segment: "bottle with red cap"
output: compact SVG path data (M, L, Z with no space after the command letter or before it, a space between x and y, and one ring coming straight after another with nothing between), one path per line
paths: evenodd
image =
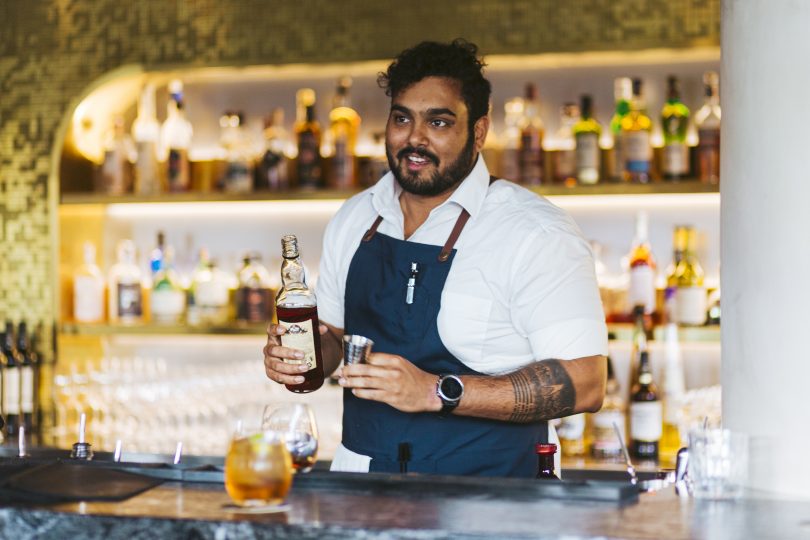
M551 444L537 443L535 448L538 456L538 470L536 478L540 480L559 480L559 477L555 473L555 455L557 451L557 444Z

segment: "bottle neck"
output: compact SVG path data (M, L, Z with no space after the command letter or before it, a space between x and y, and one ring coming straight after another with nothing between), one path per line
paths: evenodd
M293 258L284 258L281 269L282 286L286 289L295 288L306 288L304 268L298 256Z

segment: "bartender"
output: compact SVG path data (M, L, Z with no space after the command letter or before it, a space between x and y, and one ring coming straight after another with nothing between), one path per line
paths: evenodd
M325 373L333 373L341 362L343 334L359 334L374 340L374 351L366 363L343 366L337 375L344 390L343 436L332 463L332 470L528 477L536 475L535 443L557 440L547 421L601 408L606 380L607 333L590 249L571 217L545 199L509 181L491 177L480 152L491 124L488 114L491 90L475 45L460 39L449 44L424 42L402 52L377 79L391 99L386 131L386 153L391 171L372 187L346 201L326 228L317 291ZM284 361L301 358L296 351L279 345L284 326L270 325L264 355L267 377L281 384L299 384L306 368Z

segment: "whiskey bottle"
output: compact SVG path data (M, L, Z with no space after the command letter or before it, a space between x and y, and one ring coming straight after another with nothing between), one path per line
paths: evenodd
M265 323L272 318L272 307L273 307L270 275L265 267L261 262L261 255L254 253L249 253L243 257L243 265L238 274L238 287L235 297L237 312L237 321L244 323L253 324Z
M648 238L648 214L641 210L636 217L636 231L631 250L628 257L629 267L629 280L628 301L630 306L643 305L645 314L651 314L656 308L655 285L656 264Z
M591 95L583 95L580 99L580 107L581 115L580 119L573 127L575 142L575 153L576 175L577 181L582 184L594 184L599 181L600 171L600 160L601 156L599 144L599 138L601 134L601 126L593 115L593 103Z
M131 192L133 175L132 165L135 161L137 156L133 141L125 131L123 117L118 116L113 119L113 126L106 135L104 142L104 159L99 171L99 178L98 191L110 195L119 196Z
M221 137L220 141L225 153L225 168L224 173L219 183L222 190L229 193L248 193L252 190L254 173L253 168L254 157L250 143L244 129L244 113L240 111L226 111L220 118Z
M520 144L519 159L521 175L520 182L525 185L538 185L543 183L544 163L545 158L543 146L544 126L540 113L540 109L537 86L530 82L526 87L523 116L520 125Z
M73 310L74 318L77 322L88 323L97 323L104 320L104 301L105 281L99 268L96 264L96 248L92 243L86 242L83 246L83 264L76 269L73 279Z
M283 262L281 268L282 286L276 298L276 311L279 324L287 327L287 332L280 337L283 346L304 351L304 358L299 362L307 365L309 370L303 374L304 382L297 385L286 385L287 389L296 393L305 393L314 391L321 387L324 381L324 374L320 340L319 324L316 297L306 284L304 267L299 258L298 241L295 235L284 235L282 239L282 250Z
M188 154L193 134L193 128L185 116L182 81L174 80L169 83L170 98L167 107L167 117L161 128L161 141L163 158L166 162L166 170L167 182L169 191L178 192L187 191L191 188L190 166Z
M611 119L610 126L610 130L613 138L612 165L610 168L610 178L616 181L624 180L625 155L622 134L622 123L624 119L630 112L630 101L632 98L632 79L625 77L621 77L614 80L614 94L615 104L614 113Z
M679 226L674 230L678 242L683 249L682 254L674 268L673 272L668 278L668 285L672 284L675 289L673 321L678 324L697 326L705 324L707 315L707 292L704 286L704 272L695 254L696 232L692 226Z
M296 95L297 109L297 117L295 128L298 152L297 163L297 175L298 187L304 189L316 189L322 187L322 173L320 148L321 144L321 128L315 117L315 92L311 89L305 88L298 91Z
M174 250L170 245L165 248L163 264L154 275L150 299L150 310L151 320L159 324L176 324L181 322L185 308L186 296L174 268Z
M622 454L622 449L613 426L617 425L623 437L626 437L625 416L626 412L625 407L626 402L622 395L618 381L616 377L611 359L608 356L607 363L608 374L605 397L601 409L592 415L592 440L591 453L594 458L608 460L619 459Z
M339 81L333 102L333 106L329 114L329 138L332 148L329 179L329 187L336 189L350 189L356 186L355 161L355 150L361 119L356 110L352 108L350 99L351 77L342 77Z
M142 322L143 314L143 301L142 278L140 269L136 263L136 248L132 240L122 240L117 247L117 261L110 270L108 282L109 292L108 297L109 301L108 308L110 323L133 324Z
M521 180L520 152L521 146L521 133L520 124L522 120L524 111L524 100L519 97L515 97L506 101L504 105L505 116L504 117L504 130L501 137L502 147L500 169L500 177L516 182Z
M160 126L155 115L155 87L151 84L147 84L142 91L138 106L138 113L132 127L132 137L135 143L137 156L134 169L134 191L136 195L154 195L162 192L161 188L158 161L158 146L160 138Z
M560 126L556 134L556 142L557 150L555 154L554 165L554 182L573 187L576 183L576 158L574 132L574 126L580 121L580 110L578 105L574 103L565 103L561 110Z
M668 86L668 97L662 109L661 116L664 143L663 152L662 174L665 179L674 180L685 178L689 172L689 162L688 149L686 143L686 133L688 128L690 113L689 109L681 102L678 80L676 76L669 76L667 80Z
M20 372L21 360L15 346L14 333L14 324L10 321L6 321L5 330L2 336L2 349L5 360L3 367L3 392L2 399L6 436L11 437L17 435L21 422L20 399L21 383Z
M624 180L635 183L648 183L651 179L650 174L652 151L650 139L652 123L646 112L646 107L642 94L642 80L635 77L632 81L633 96L630 105L630 112L621 120L621 128L622 148L624 163Z
M698 177L701 182L715 184L719 183L720 165L720 141L721 113L719 97L719 79L716 72L706 72L703 77L705 98L704 103L695 115L695 122L698 133L697 160Z
M649 357L648 351L644 350L639 353L639 371L638 376L632 387L632 394L630 406L630 426L631 452L636 458L644 460L658 460L659 454L659 444L662 434L663 411L658 389L654 382Z
M34 436L38 434L40 426L37 421L38 413L40 408L39 399L39 378L38 374L39 366L38 357L31 347L26 322L19 322L17 336L17 350L21 359L20 368L20 406L23 425L29 435Z
M288 172L291 141L289 134L284 126L284 109L279 107L274 109L271 115L265 119L263 135L264 135L264 152L257 166L256 180L254 186L255 190L264 190L277 191L289 189L289 176Z

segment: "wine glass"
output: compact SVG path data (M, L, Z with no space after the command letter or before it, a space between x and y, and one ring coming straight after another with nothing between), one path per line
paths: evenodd
M262 419L262 428L279 432L283 434L286 441L286 445L292 457L293 468L297 472L307 472L311 470L316 461L318 446L318 431L313 411L308 405L301 403L284 403L280 404L270 404L265 407Z
M227 492L237 506L258 509L280 506L292 486L292 461L282 433L256 427L246 428L240 421L231 437L225 460L225 486Z

